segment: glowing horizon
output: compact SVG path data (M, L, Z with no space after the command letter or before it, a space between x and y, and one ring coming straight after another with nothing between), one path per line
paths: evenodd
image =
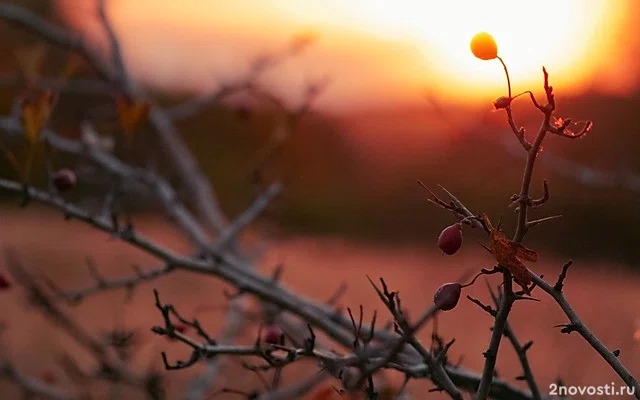
M328 108L380 105L392 103L418 103L424 88L459 102L473 103L504 94L506 84L502 68L497 61L482 61L474 58L469 49L469 40L478 31L490 32L498 42L500 55L508 65L514 91L540 90L542 65L550 71L554 85L568 95L595 88L609 93L623 93L637 83L637 70L618 61L625 54L616 41L628 29L629 4L625 1L592 0L587 8L581 0L514 2L508 0L432 2L399 0L392 5L385 0L319 0L305 3L286 0L266 0L259 2L240 0L222 5L203 0L163 1L140 0L136 2L114 2L111 11L117 29L124 34L122 39L128 62L134 74L155 85L204 90L246 68L249 60L280 47L294 34L310 29L320 33L320 42L298 60L286 63L279 71L269 75L268 81L273 87L287 86L285 96L296 97L292 87L327 73L336 79L320 103ZM73 6L68 5L66 15L73 24L80 25L82 17L72 17ZM70 0L59 0L62 10Z

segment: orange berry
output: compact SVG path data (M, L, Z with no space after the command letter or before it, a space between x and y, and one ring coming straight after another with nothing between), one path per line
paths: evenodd
M489 34L485 32L480 32L473 37L471 41L470 46L471 50L475 57L484 60L491 60L497 58L498 54L498 48L496 43L493 37Z

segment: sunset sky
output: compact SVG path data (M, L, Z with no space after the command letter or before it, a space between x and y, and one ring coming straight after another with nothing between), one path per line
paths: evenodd
M639 14L638 4L630 0L540 0L534 2L499 0L487 1L349 0L309 0L235 0L231 2L204 0L112 0L110 11L124 48L127 63L138 78L152 85L205 91L239 76L257 56L281 51L293 35L311 31L318 35L317 43L296 59L285 63L264 77L263 83L294 102L306 82L329 76L333 83L317 105L328 110L346 110L421 102L424 89L457 101L469 102L486 101L506 93L504 74L499 62L476 60L469 51L469 39L478 31L488 31L497 39L500 54L509 66L515 92L540 88L541 66L546 65L556 86L566 94L575 94L590 88L623 95L635 90L639 79L637 54L640 49L633 16ZM58 0L63 17L76 27L98 34L91 28L90 7L74 0Z

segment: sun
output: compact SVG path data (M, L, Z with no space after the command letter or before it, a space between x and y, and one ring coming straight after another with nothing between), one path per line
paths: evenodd
M353 0L340 3L348 17L368 27L379 35L412 41L422 51L426 77L447 83L449 90L468 91L472 88L480 93L485 89L496 89L505 85L502 68L494 62L483 62L474 57L469 50L469 43L474 34L484 31L488 32L497 40L500 56L507 64L514 82L526 85L540 81L543 64L551 72L556 80L562 79L575 85L587 80L596 66L593 62L602 46L606 46L607 34L615 31L613 27L624 10L623 3L604 0L548 0L526 1L500 0L470 1L452 0L435 2L419 0Z
M306 1L277 0L218 2L207 0L139 0L135 2L114 2L112 13L123 36L123 45L134 74L156 85L201 91L248 68L245 61L278 48L294 34L309 31L317 32L320 38L311 51L281 68L271 77L287 96L296 96L293 81L301 82L312 76L333 76L336 80L316 104L333 109L378 105L413 105L424 100L422 94L474 105L487 103L507 94L504 71L497 60L477 60L470 51L470 41L477 32L488 32L496 39L499 55L508 67L513 93L541 90L542 66L546 67L554 86L565 95L577 95L588 89L615 94L628 93L636 87L637 77L632 51L636 39L631 34L635 25L631 15L637 14L637 0L547 0L525 1L503 0L449 0L445 1L413 0L320 0ZM71 24L95 35L94 40L103 40L102 31L84 26L92 23L73 0L56 0Z

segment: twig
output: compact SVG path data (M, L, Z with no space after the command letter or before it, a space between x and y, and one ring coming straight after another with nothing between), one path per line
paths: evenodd
M504 334L510 341L517 355L523 369L523 376L517 378L515 379L526 380L531 392L533 400L541 400L541 395L527 356L527 352L533 343L532 340L523 346L520 343L514 331L511 327L508 321L506 321L504 329ZM494 303L497 307L500 303L499 296L496 296L487 281L488 288Z
M532 279L541 289L550 295L559 305L569 319L574 331L578 332L601 356L630 388L634 388L636 398L640 398L640 385L634 376L626 368L620 361L618 357L614 352L609 350L581 320L561 291L552 286L533 272L531 272ZM566 263L563 269L562 279L558 282L563 282L566 275L566 271L570 263ZM562 288L562 283L558 287Z

